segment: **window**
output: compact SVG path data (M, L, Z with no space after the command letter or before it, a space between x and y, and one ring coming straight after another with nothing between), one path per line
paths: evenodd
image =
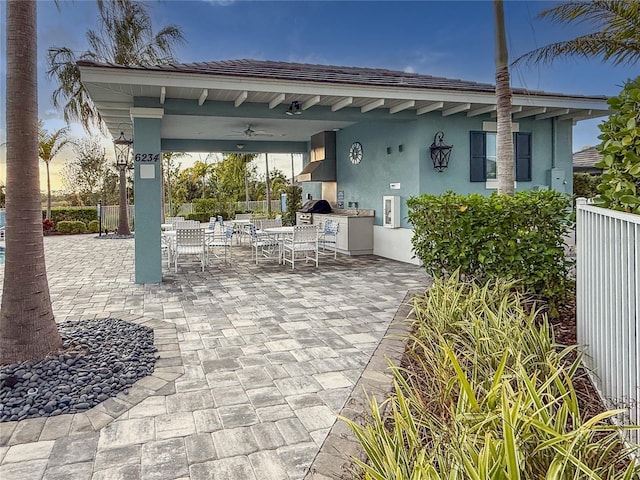
M496 179L497 147L497 134L494 132L486 132L471 132L470 145L471 150L470 155L470 182L481 182ZM526 133L514 132L515 178L515 180L520 182L531 181L531 133Z

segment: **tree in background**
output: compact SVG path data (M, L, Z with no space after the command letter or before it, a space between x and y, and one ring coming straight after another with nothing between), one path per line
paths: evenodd
M514 63L522 62L532 64L549 63L561 57L602 57L602 61L611 61L615 64L626 63L630 65L637 63L640 58L640 0L594 0L589 2L579 1L571 1L563 3L540 13L539 17L549 19L554 22L567 24L578 23L587 23L592 25L595 31L571 40L553 43L536 49L517 58Z
M620 94L616 97L609 98L608 102L613 114L604 122L599 127L602 133L599 137L602 141L598 149L602 155L602 161L595 166L604 169L599 187L600 196L597 200L600 205L611 209L640 214L640 76L632 81L628 81Z
M35 0L7 0L6 5L6 128L7 140L6 161L7 181L4 278L8 280L4 282L0 312L0 364L8 364L32 359L39 360L61 348L62 343L53 314L45 263L38 157L37 46L37 9Z
M162 211L164 215L164 202L168 203L170 216L177 214L177 199L174 195L179 177L181 165L177 160L184 157L188 154L180 152L165 152L162 154L162 158L163 198L163 207Z
M50 171L50 163L57 154L67 145L72 142L68 137L68 128L63 128L50 133L43 128L43 121L38 121L38 152L39 158L46 164L47 190L47 201L46 218L51 219L51 194Z
M224 155L222 161L216 164L213 170L213 176L215 184L214 198L223 201L243 201L247 202L255 197L255 190L256 168L252 163L257 156L256 154L237 154L233 153Z
M88 132L91 125L102 129L102 120L99 113L81 82L79 69L76 63L80 59L128 66L135 65L147 66L170 63L175 61L173 53L174 46L185 41L182 30L174 25L166 26L154 33L149 13L144 3L128 0L97 0L100 22L97 30L87 30L86 37L90 48L78 56L69 47L51 47L48 51L48 75L56 80L58 85L53 94L53 103L56 108L62 108L65 122L79 121Z
M118 174L107 159L104 148L96 138L86 138L81 140L74 146L75 158L66 162L62 175L67 191L74 193L82 205L96 205L99 201L105 205L118 203Z

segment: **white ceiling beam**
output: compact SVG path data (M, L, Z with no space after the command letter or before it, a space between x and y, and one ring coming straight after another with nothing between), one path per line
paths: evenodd
M442 111L442 116L448 116L465 111L470 110L471 106L471 103L464 103L447 109Z
M560 116L568 114L570 110L568 108L566 109L561 109L553 110L544 114L537 115L535 116L535 120L542 120Z
M353 102L353 97L346 97L333 104L331 107L331 111L334 112L346 107L347 106L351 105Z
M198 101L198 105L201 106L202 106L206 99L208 95L208 91L207 89L203 89L199 97Z
M166 93L166 87L162 86L164 87L161 87L159 100L161 105L165 103Z
M362 106L361 109L361 113L365 113L380 107L384 105L385 101L384 99L377 99L375 100Z
M495 111L497 107L496 105L489 105L471 110L467 112L467 117L472 117L477 116L491 112Z
M424 106L417 109L416 114L420 115L433 111L443 108L444 104L443 100L438 102L434 102Z
M315 105L319 103L321 99L320 95L315 95L302 104L302 110L306 110Z
M513 117L514 120L527 117L532 116L543 114L547 112L547 108L545 107L538 107L540 108L536 108L525 110L519 113L514 114Z
M96 107L100 110L128 110L132 107L132 103L118 102L95 102Z
M243 91L237 96L234 102L235 107L239 107L247 98L248 97L248 93L247 91Z
M284 102L285 98L285 93L281 93L277 95L269 102L269 109L272 109Z
M592 115L592 110L580 110L578 111L573 111L572 113L565 115L558 116L557 119L561 121L578 119L587 118Z
M389 111L390 114L394 114L407 109L415 106L415 100L410 100L396 105L390 108Z

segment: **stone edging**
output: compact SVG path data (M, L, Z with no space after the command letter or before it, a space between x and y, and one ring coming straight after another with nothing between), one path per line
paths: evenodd
M393 389L393 376L388 367L388 359L398 366L405 351L406 338L410 331L410 324L407 320L412 315L412 306L411 299L416 295L424 293L425 289L409 290L404 298L385 334L372 356L341 412L340 415L359 424L363 424L370 405L369 397L376 397L378 403L386 399ZM333 425L306 475L304 480L334 480L355 478L352 471L354 457L363 460L365 457L363 449L346 423L338 419Z
M56 439L75 434L99 431L131 408L147 398L156 395L164 395L175 392L175 380L184 373L175 324L138 315L124 314L111 314L110 318L116 318L152 328L154 335L154 344L158 351L159 358L156 360L153 373L137 381L128 389L104 401L85 412L38 418L31 418L18 421L0 423L0 447Z

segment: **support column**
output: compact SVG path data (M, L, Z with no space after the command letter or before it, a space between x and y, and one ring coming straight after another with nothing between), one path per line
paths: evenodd
M135 283L139 284L158 283L162 282L161 221L161 187L162 183L161 170L161 122L164 112L163 108L150 108L132 107L130 111L134 126L134 187L135 221L134 225L135 237Z

